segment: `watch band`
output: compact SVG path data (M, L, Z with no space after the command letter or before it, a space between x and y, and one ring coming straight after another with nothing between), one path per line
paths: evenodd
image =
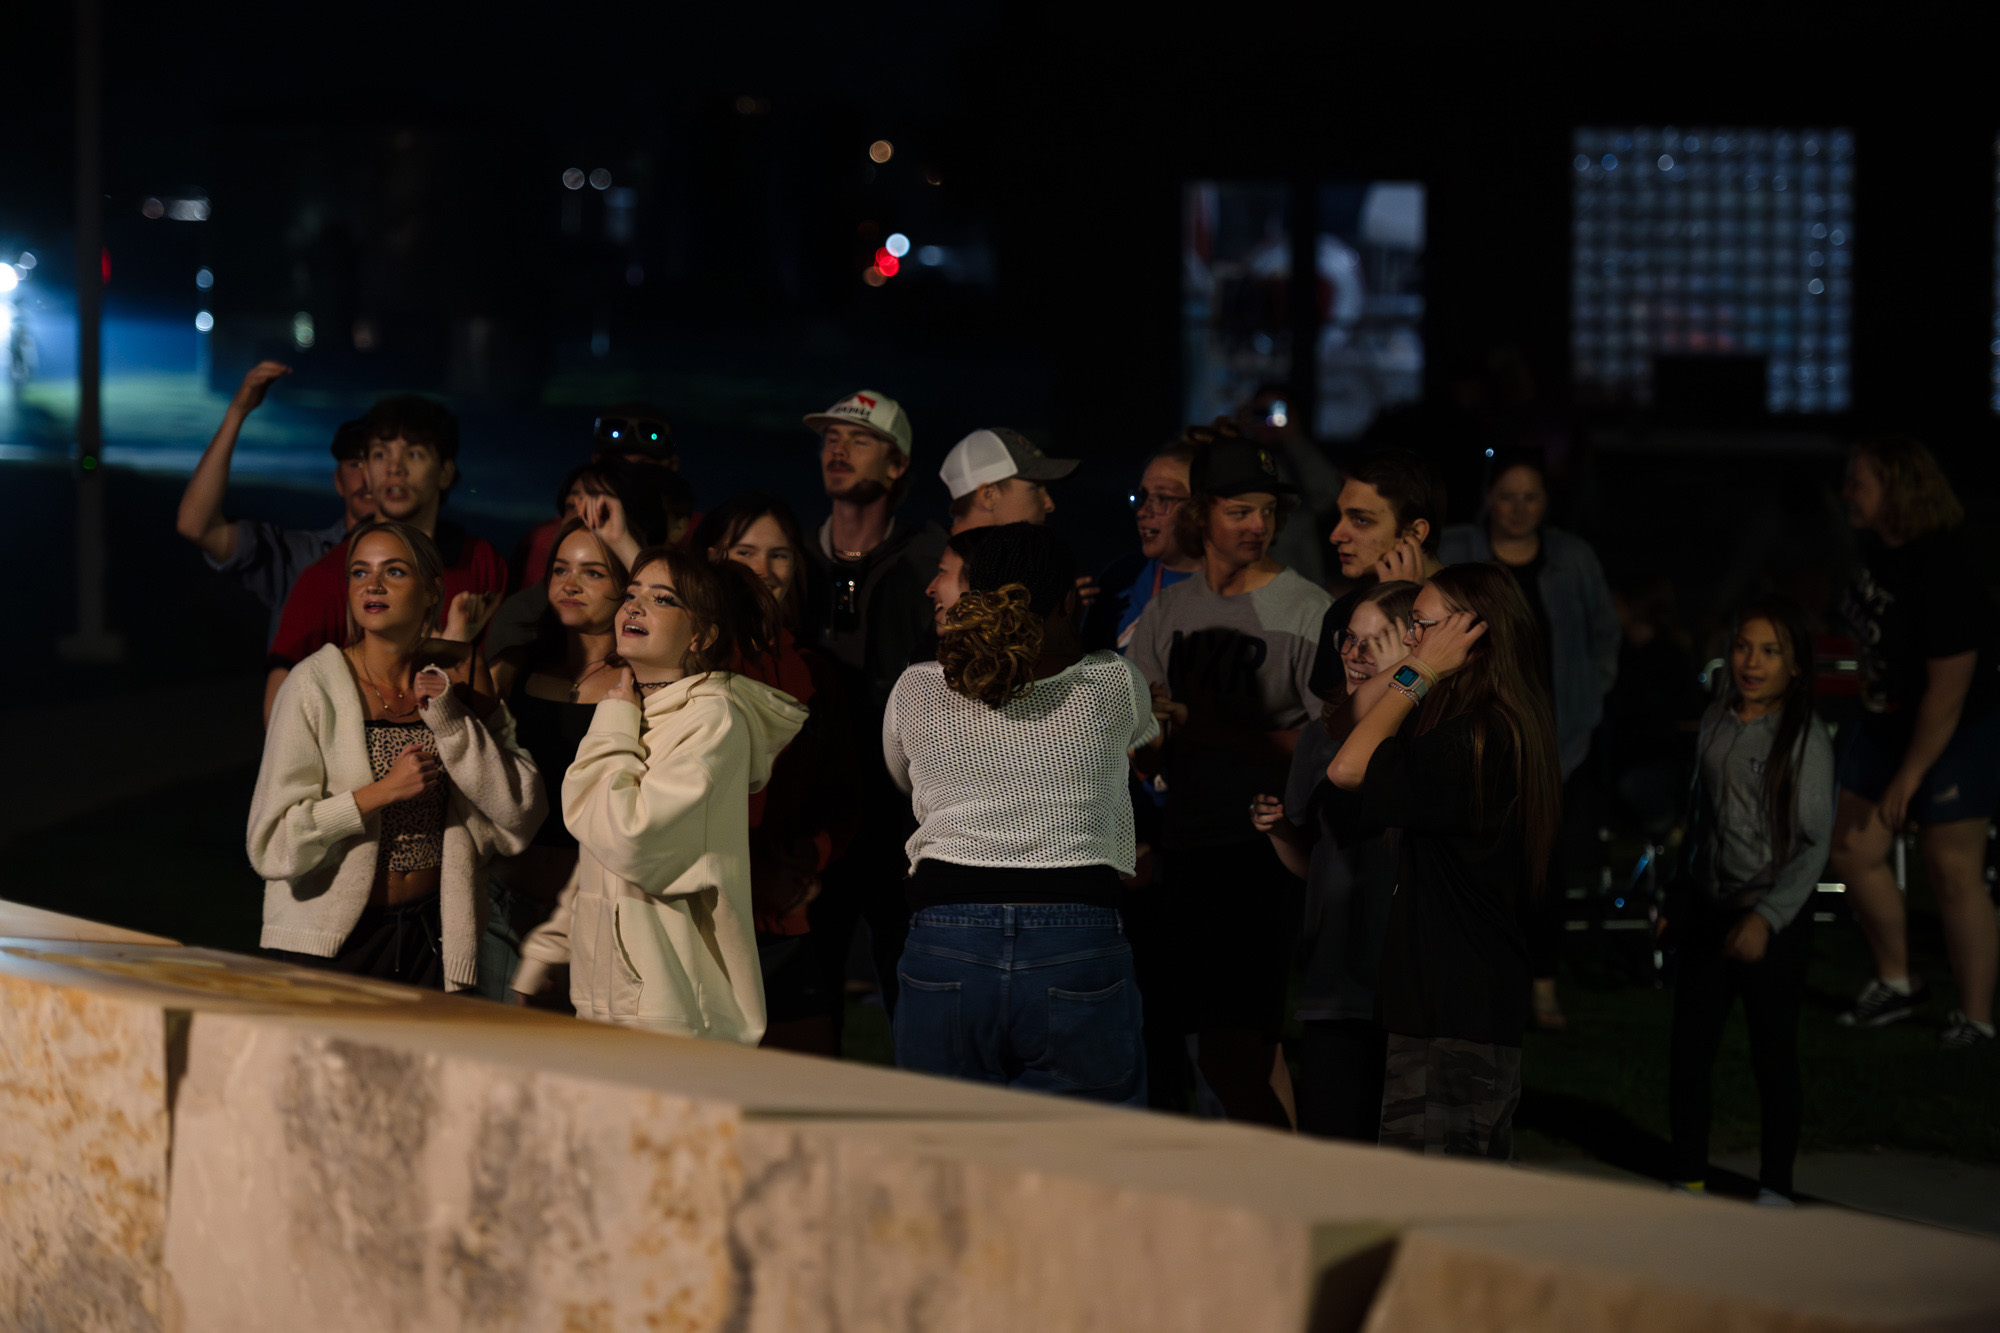
M1398 667L1392 675L1391 686L1405 693L1415 702L1421 702L1429 692L1433 682L1414 666L1406 662Z

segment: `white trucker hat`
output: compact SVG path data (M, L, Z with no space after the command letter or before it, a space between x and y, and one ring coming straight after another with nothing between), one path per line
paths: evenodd
M907 459L912 455L913 434L907 414L896 400L870 390L861 390L850 395L823 412L805 416L802 420L808 429L821 433L829 423L844 423L862 426L892 441Z
M1057 481L1074 473L1081 460L1051 458L1019 432L1004 428L979 429L960 440L947 455L939 472L954 501L974 492L979 486L1017 476L1037 482Z

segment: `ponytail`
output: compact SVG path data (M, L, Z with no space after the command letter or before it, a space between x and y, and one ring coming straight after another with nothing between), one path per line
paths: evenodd
M947 614L947 625L940 639L937 658L948 686L964 697L978 700L996 710L1029 692L1044 639L1044 620L1030 608L1030 591L1024 583L1011 582L994 591L966 591Z

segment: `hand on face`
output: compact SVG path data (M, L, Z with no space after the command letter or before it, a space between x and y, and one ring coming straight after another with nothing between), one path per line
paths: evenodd
M1451 675L1463 666L1474 644L1486 634L1487 626L1470 612L1451 612L1423 629L1421 638L1409 656L1429 667L1440 679Z
M1379 582L1406 581L1420 583L1424 581L1424 553L1420 542L1414 536L1404 535L1373 565L1372 570Z

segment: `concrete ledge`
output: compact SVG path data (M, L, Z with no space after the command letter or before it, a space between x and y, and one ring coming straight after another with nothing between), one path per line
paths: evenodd
M1580 1328L1836 1330L2000 1327L2000 1243L1828 1211L1781 1214L1629 1186L1348 1147L851 1065L656 1036L204 951L101 943L0 940L0 1325L100 1329L576 1329L879 1330Z

